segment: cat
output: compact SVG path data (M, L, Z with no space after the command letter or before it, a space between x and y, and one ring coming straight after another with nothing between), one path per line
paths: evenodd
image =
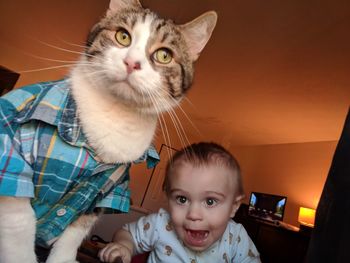
M92 29L88 36L85 51L66 79L36 84L14 90L0 99L0 145L1 151L0 172L0 263L36 263L35 243L52 248L46 263L76 262L77 250L98 218L94 212L96 207L110 207L122 211L127 210L129 194L127 174L130 164L138 160L152 160L152 142L154 138L159 114L171 110L178 105L191 86L193 78L194 63L212 35L218 17L214 11L210 11L183 25L177 25L172 21L161 18L155 13L142 7L138 0L111 0L106 14Z

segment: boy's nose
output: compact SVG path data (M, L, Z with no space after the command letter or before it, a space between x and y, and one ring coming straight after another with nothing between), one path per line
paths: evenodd
M191 204L189 207L187 214L187 219L194 221L199 220L203 219L202 218L202 213L200 205L196 204Z

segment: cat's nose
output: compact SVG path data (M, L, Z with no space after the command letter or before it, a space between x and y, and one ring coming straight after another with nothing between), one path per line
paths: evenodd
M124 64L126 65L127 71L128 74L132 73L135 70L139 70L141 69L141 65L140 62L132 60L132 59L127 58L125 59L124 60Z

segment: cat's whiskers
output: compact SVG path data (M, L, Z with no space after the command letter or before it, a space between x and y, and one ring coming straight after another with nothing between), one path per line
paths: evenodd
M172 145L172 143L168 128L167 129L167 124L163 114L159 114L158 117L158 119L163 136L165 143L171 147Z
M166 145L171 146L169 147L173 148L171 140L171 138L167 129L167 126L166 121L163 114L159 114L161 115L158 115L158 120L161 127L161 128L163 135L164 140ZM171 152L169 148L167 146L166 149L167 147L168 159L171 159ZM163 130L163 125L165 126L166 132L166 137Z
M159 94L159 92L151 92L147 90L146 92L149 98L151 99L153 106L155 109L157 113L157 117L160 125L160 127L165 143L170 146L172 145L171 139L168 128L166 122L162 113L161 107L159 105L160 100L161 102L161 97Z
M63 60L44 57L40 56L20 50L20 52L26 55L37 59L54 62L65 63L67 64L63 65L57 65L49 66L45 68L32 69L28 70L20 70L19 73L28 73L40 71L57 69L66 67L68 68L79 64L82 65L86 66L90 65L95 66L97 65L87 60L85 60L82 62L78 60ZM34 40L44 45L52 48L58 50L63 51L69 53L78 54L78 55L96 59L102 61L102 59L98 56L87 54L83 51L79 51L63 48L37 39ZM76 46L85 49L86 47L82 45L79 45L67 42L61 39L61 41L72 46Z
M181 122L176 112L172 107L171 109L167 111L173 123L180 140L183 147L190 144L190 142L188 138Z
M145 97L146 99L146 96L149 97L155 110L157 114L157 116L160 126L161 131L166 144L171 145L171 142L168 130L163 116L162 116L160 108L157 103L159 99L156 93L155 92L151 92L148 90L146 90L144 98Z
M182 104L178 104L177 106L182 113L189 122L191 125L200 136L202 136L202 133L200 131L193 122L181 105ZM194 106L190 100L185 96L186 97L184 97L187 102L192 106L194 107Z
M50 70L62 68L70 68L77 65L78 64L75 60L73 63L73 61L67 64L59 65L50 66L41 68L32 69L28 70L19 70L18 72L22 74L23 73L39 72L40 71ZM90 63L88 64L83 64L86 66L96 66Z
M39 56L31 54L29 55L35 58L47 61L57 62L64 63L77 64L77 61L75 60L65 60L55 59L44 57Z
M169 110L168 108L167 112L172 121L179 138L182 145L184 147L189 144L190 144L190 142L188 138L181 122L176 112L174 107L169 107ZM174 100L174 102L176 105L176 107L180 107L180 103L178 101ZM168 102L164 102L167 103L170 105L170 103Z
M189 144L189 141L185 132L183 126L178 117L175 111L171 110L170 110L167 112L172 121L176 131L180 140L181 145L184 147Z
M35 41L37 41L42 44L55 49L58 50L66 52L75 54L84 55L88 57L95 57L94 55L88 54L87 54L83 51L77 51L64 48L58 46L42 41L38 39ZM83 47L85 48L84 45Z
M184 146L188 144L189 144L189 140L184 129L182 124L174 109L167 100L162 97L159 93L159 91L157 92L152 93L157 96L157 98L151 100L154 102L154 106L158 109L158 104L163 104L167 106L167 112L172 122L181 144ZM167 136L165 136L163 131L163 137L167 144L171 146L171 142L167 126L167 123L163 115L164 114L157 114L162 118L158 118L160 122L164 123L161 128L164 129L163 126L165 127L167 134ZM178 102L174 100L174 105L175 103L178 107L179 106ZM150 97L154 98L154 95Z
M182 148L185 148L186 146L191 144L183 126L175 110L175 108L170 108L167 112L172 120L173 122L179 138L182 145ZM192 125L193 127L193 123L192 122L186 113L181 106L181 104L177 101L174 98L174 103L178 104L177 105L177 108L180 108L181 111L190 122ZM188 155L187 152L184 154Z
M91 72L87 73L84 74L88 77L96 77L97 74L97 77L100 77L100 79L103 79L103 74L100 73L104 73L108 72L108 69L105 69L101 67L99 70L96 66L97 65L93 65L90 67L95 68L95 70Z
M67 68L78 65L91 66L95 66L97 65L93 63L88 61L80 62L76 60L64 60L49 58L36 55L32 54L22 51L22 53L23 53L34 58L46 61L62 63L66 63L62 65L55 65L42 68L33 69L27 70L19 70L19 73L28 73L41 71L57 69L62 68Z
M61 38L57 37L58 40L65 44L76 47L84 49L86 48L86 43L85 43L81 45L75 43L69 42Z
M22 74L23 73L29 73L42 71L49 70L57 69L62 68L68 68L73 66L75 64L70 64L72 65L64 65L54 66L42 68L29 70L19 70L18 72Z

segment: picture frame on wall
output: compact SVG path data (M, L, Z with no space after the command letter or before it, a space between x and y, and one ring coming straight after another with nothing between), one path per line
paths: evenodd
M173 155L178 150L172 147L165 144L162 144L158 153L160 157L160 162L154 167L149 180L143 197L141 203L141 207L148 210L152 212L157 212L161 208L167 208L167 199L165 194L163 190L163 183L165 175L166 167L169 160Z

